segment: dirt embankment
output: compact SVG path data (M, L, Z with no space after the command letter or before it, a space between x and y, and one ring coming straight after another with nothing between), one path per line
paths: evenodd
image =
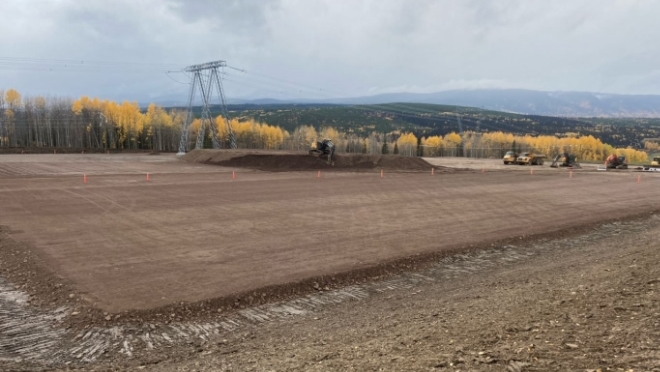
M285 152L237 150L194 150L182 157L186 161L196 163L212 164L222 166L255 169L265 171L294 171L317 170L340 170L344 171L351 170L359 171L378 170L382 169L392 171L429 171L434 167L436 172L447 173L456 171L456 169L443 167L433 166L421 158L390 155L340 154L336 154L333 164L328 164L326 159L298 152Z

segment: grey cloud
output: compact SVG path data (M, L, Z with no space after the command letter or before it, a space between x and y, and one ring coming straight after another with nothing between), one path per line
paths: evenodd
M281 0L228 0L224 1L212 0L168 0L167 5L169 9L183 20L187 22L197 22L200 20L208 20L212 26L224 29L228 29L232 28L240 32L257 30L266 26L266 17L268 12L279 9Z
M38 7L25 0L3 0L5 12L0 12L0 35L11 35L0 40L1 55L17 57L120 61L151 63L169 62L181 66L225 58L231 65L247 69L248 75L229 70L227 93L232 96L257 95L282 95L324 98L271 79L267 80L249 74L253 72L314 87L326 94L350 96L398 90L423 91L461 87L513 87L546 90L573 90L621 93L652 92L660 94L656 64L660 57L660 28L656 26L660 2L604 0L558 0L553 2L517 0L230 0L148 0L82 1L68 0L40 2ZM49 73L3 69L0 64L0 88L14 87L28 93L76 95L85 94L133 99L148 96L185 94L186 87L171 80L160 70L142 74L98 73Z

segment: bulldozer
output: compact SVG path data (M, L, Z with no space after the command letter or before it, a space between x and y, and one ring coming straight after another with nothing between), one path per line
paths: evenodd
M318 156L319 158L323 158L327 156L327 163L332 165L334 158L335 146L333 142L329 139L324 139L321 141L316 141L316 142L309 151L310 155Z
M565 152L566 153L556 155L550 167L557 168L562 167L581 168L580 164L577 161L576 156Z
M605 164L606 169L627 169L628 167L627 160L625 156L618 156L615 154L611 154L611 155L607 157Z

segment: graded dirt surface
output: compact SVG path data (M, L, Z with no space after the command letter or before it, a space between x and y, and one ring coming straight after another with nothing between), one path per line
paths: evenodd
M424 160L434 166L445 167L451 167L478 170L491 170L525 172L529 173L531 168L535 172L541 171L546 172L569 171L565 166L559 169L550 167L552 163L552 159L546 158L543 165L537 165L533 166L506 164L500 159L489 159L462 157L425 157ZM601 163L590 163L580 162L580 167L572 170L576 172L587 172L596 171L604 165ZM631 165L628 170L608 170L609 173L628 173L634 171L637 166Z
M444 166L459 167L478 170L484 169L495 170L518 171L525 170L529 172L529 166L505 165L501 159L464 158L452 157L430 157L424 159L431 164L435 166ZM548 168L551 162L545 162L543 166L533 166L532 168L536 170Z
M172 155L6 155L0 156L0 370L279 371L660 371L660 241L660 175L619 172L575 172L572 177L566 170L549 170L537 173L497 171L413 172L345 171L301 172L267 172L185 162ZM311 278L319 282L270 301L242 301L234 307L199 301L243 291L258 297L273 286ZM353 272L353 282L331 280L346 271ZM194 302L181 307L153 308L183 301ZM386 261L385 272L369 269Z
M432 269L418 274L417 282L410 277L387 281L368 298L327 307L322 310L295 318L266 322L257 327L221 336L208 343L190 348L180 356L171 355L142 366L147 371L486 371L523 372L572 371L660 371L660 217L656 216L649 219L605 225L580 235L447 258Z
M86 155L79 158L50 155L9 155L0 157L0 168L6 175L0 182L0 224L14 231L12 238L29 245L55 272L73 283L77 291L99 308L109 312L146 309L182 302L194 302L250 291L266 286L287 284L312 277L329 276L368 268L380 263L415 255L445 252L507 238L544 233L655 209L660 188L660 178L645 174L639 184L634 177L594 173L571 177L565 172L535 175L488 172L459 172L446 174L414 173L377 173L324 172L319 180L315 172L272 172L238 171L235 181L231 179L231 168L184 163L170 156L122 155ZM88 184L83 184L80 169L89 171ZM149 183L141 172L153 171ZM54 177L61 158L62 175ZM48 177L38 177L41 168Z

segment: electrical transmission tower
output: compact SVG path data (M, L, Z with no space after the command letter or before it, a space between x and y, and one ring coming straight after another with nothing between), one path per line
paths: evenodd
M230 148L237 149L235 138L229 120L219 69L226 66L226 61L216 61L207 63L189 66L184 69L185 72L192 73L189 96L189 102L179 147L179 154L184 154L187 150L188 133L190 125L194 119L193 108L194 99L198 90L200 91L202 100L201 125L197 136L196 149L202 149L206 125L209 126L212 136L213 149L221 148L221 144L218 139L210 108L213 94L217 94L220 100L221 113L225 120L229 143Z

